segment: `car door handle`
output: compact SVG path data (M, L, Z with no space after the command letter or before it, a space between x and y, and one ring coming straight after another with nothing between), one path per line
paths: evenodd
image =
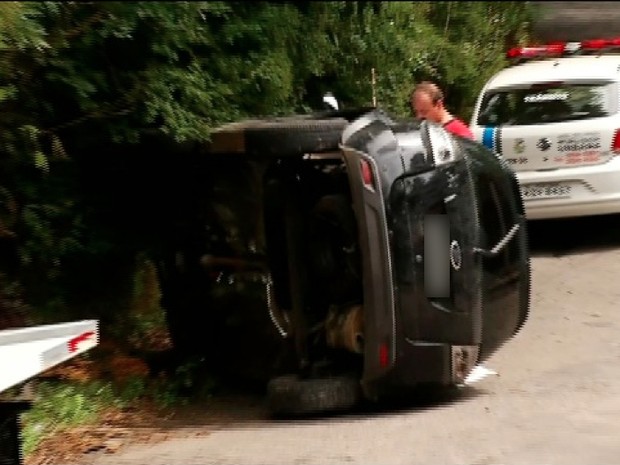
M489 250L478 248L473 249L475 253L478 253L486 257L491 257L495 256L501 252L502 250L508 243L516 234L520 228L520 224L515 224L506 234L494 247Z

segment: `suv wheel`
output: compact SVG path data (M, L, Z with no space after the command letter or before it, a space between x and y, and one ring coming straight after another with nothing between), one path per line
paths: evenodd
M303 379L296 375L286 375L272 379L267 385L267 397L270 410L275 416L298 416L348 410L355 406L361 399L361 391L359 379L351 376L341 376Z

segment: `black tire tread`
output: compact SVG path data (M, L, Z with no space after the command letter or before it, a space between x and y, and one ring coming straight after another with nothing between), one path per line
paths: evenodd
M294 375L285 375L273 379L268 383L267 390L268 404L272 413L278 416L298 416L325 413L350 409L361 400L361 390L359 380L351 376L344 376L304 379Z

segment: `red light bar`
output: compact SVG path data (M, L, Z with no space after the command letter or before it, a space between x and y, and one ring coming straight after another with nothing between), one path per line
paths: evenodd
M600 49L612 47L616 47L620 46L620 38L613 39L600 39L586 40L581 42L581 47L584 49L590 49L588 50L596 49Z
M552 43L548 45L524 47L519 47L511 48L507 53L507 58L529 58L549 56L562 55L564 52L566 47L566 43Z
M543 58L567 55L580 51L586 51L601 50L611 48L620 48L620 38L613 38L611 39L592 39L579 42L558 42L541 45L522 47L515 47L508 50L506 57L509 59L524 59Z
M602 39L595 39L591 40L587 40L583 41L582 42L581 44L583 48L592 49L597 49L605 47L607 43L607 41Z

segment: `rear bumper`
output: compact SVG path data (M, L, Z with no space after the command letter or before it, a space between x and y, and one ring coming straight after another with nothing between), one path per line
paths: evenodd
M520 183L567 182L578 182L582 187L577 193L569 198L547 199L524 199L524 205L527 219L546 219L620 213L620 157L616 157L604 164L549 171L521 172L516 173Z
M366 392L369 397L384 396L396 393L404 393L421 385L441 385L446 386L462 384L467 376L474 368L478 361L478 346L457 346L448 344L413 341L406 338L398 344L399 349L397 359L391 370L382 376L371 381L363 383Z

